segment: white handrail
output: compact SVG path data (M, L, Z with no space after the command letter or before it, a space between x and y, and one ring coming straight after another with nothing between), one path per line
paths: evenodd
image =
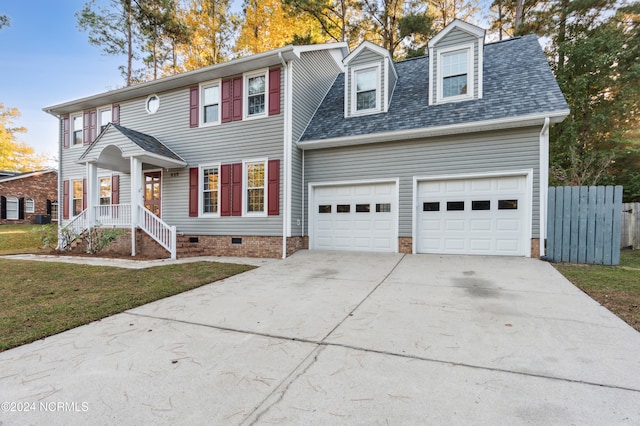
M68 224L59 230L59 239L58 248L65 251L75 239L79 237L82 233L88 229L88 209L85 209L71 220Z
M176 227L167 224L149 210L139 205L139 222L138 226L149 235L163 247L171 253L171 259L176 259Z

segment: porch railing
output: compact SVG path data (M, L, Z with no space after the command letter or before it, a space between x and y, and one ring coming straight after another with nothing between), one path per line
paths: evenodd
M149 235L171 254L171 259L176 259L176 227L167 224L154 214L142 206L138 206L139 218L139 227Z
M117 205L102 205L93 207L94 218L94 222L90 224L89 213L89 209L85 210L72 219L67 225L60 229L58 249L67 249L75 239L76 239L92 226L123 227L127 227L133 225L132 210L132 206L128 204L119 204ZM145 208L139 205L138 207L138 224L133 224L139 227L156 241L164 248L169 251L172 259L176 259L176 227L169 225Z
M111 204L107 205L94 206L94 217L97 226L108 226L119 227L130 226L132 222L131 208L131 204Z
M89 226L88 213L88 209L85 209L71 220L68 224L59 230L58 248L64 250L68 248L74 240L87 230Z

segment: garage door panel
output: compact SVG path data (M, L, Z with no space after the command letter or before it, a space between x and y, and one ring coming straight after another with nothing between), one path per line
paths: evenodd
M526 178L522 176L502 177L418 182L417 195L416 246L417 252L438 253L524 255L525 242L529 208L526 204Z

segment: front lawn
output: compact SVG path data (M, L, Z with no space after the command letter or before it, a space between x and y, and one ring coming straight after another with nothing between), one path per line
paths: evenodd
M147 303L170 296L252 269L253 266L207 262L169 265L138 270L47 262L0 259L0 346L0 351L34 341Z
M554 265L561 273L575 285L640 332L640 250L621 250L621 262L619 266L582 265L574 264L558 264Z
M57 224L42 225L23 224L21 225L0 225L0 255L28 253L45 253L56 247L57 243ZM44 248L43 236L48 239L49 247Z

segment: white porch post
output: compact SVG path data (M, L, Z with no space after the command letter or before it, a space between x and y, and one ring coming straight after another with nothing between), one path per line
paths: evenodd
M136 158L132 156L130 160L131 164L130 168L131 176L131 236L132 256L136 256L136 230L139 220L139 206L141 205L142 187L142 163Z
M96 221L95 208L98 204L99 184L97 176L97 167L96 163L87 162L87 189L88 227L91 228L96 225Z

